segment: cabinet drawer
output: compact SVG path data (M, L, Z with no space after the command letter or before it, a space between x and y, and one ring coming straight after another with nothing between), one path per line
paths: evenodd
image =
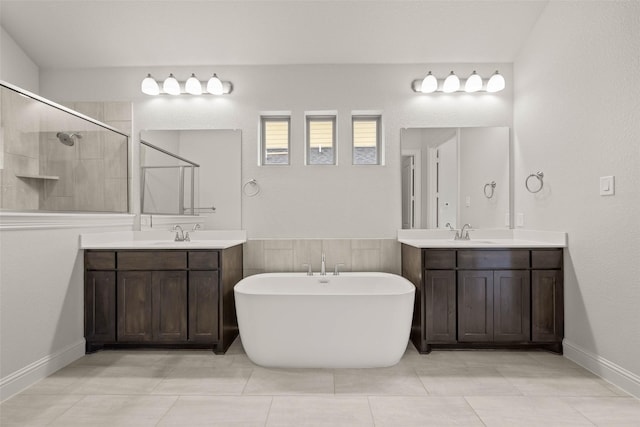
M85 251L85 269L90 270L111 269L115 269L116 265L115 261L116 259L115 252L111 251Z
M458 268L463 269L525 269L529 268L529 250L458 250Z
M188 257L189 269L196 269L211 270L218 269L218 251L199 251L197 252L189 252Z
M425 269L451 269L455 268L455 250L430 250L424 250L424 263Z
M559 250L553 249L555 250L532 250L532 268L537 269L561 269L563 261L563 254L561 249Z
M123 251L118 253L117 261L119 270L166 270L187 269L187 251Z

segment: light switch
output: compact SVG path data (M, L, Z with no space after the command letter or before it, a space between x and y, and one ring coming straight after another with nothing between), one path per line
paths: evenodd
M470 207L471 205L471 198L470 196L466 196L465 201L465 203L466 207Z
M603 176L605 177L600 177L600 195L606 196L607 195L614 195L615 191L615 189L614 176Z

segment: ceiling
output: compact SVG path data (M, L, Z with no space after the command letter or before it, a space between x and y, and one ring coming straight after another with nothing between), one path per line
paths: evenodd
M548 2L539 0L529 1L507 0L444 1L364 0L283 1L267 0L255 1L129 0L0 0L0 24L41 69L93 68L98 67L294 64L430 63L445 62L512 62Z

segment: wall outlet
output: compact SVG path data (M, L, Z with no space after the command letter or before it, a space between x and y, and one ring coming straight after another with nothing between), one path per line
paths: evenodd
M615 185L614 176L603 176L605 177L600 177L600 188L599 186L600 194L601 196L614 195L615 193Z
M516 218L516 226L519 227L524 227L524 213L517 213Z
M470 207L471 205L471 198L470 196L466 196L465 201L465 203L466 207Z

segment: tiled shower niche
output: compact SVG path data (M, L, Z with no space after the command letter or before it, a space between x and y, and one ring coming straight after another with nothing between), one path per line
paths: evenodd
M12 211L76 212L106 212L123 213L128 211L128 136L123 132L112 129L116 127L129 131L131 122L131 106L127 103L82 103L78 105L88 117L54 104L13 87L0 84L0 209ZM111 125L96 120L112 121Z

